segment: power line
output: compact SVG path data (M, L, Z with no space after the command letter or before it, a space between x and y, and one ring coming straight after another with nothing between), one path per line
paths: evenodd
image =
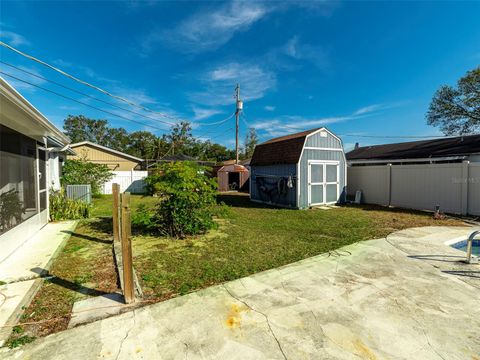
M220 127L227 121L232 118L235 114L234 112L234 114L230 116L226 119L222 120L220 126L215 129L216 130L210 131L205 131L195 136L200 137L201 137L207 134L215 133L218 132Z
M139 113L122 107L115 104L98 98L91 95L64 85L62 84L42 76L26 70L14 65L1 60L0 59L0 63L1 63L17 70L25 73L29 75L43 80L51 83L55 85L89 98L97 101L111 106L135 115L140 116L145 118L163 123L172 126L176 124L168 122ZM228 117L220 121L215 122L211 123L203 123L199 122L195 123L199 126L205 126L218 125L223 123L235 116L235 112Z
M155 113L163 117L175 120L176 121L181 121L181 119L156 111L144 106L117 95L115 95L97 86L91 84L74 76L69 74L64 71L53 66L39 59L25 53L7 44L0 40L0 45L20 55L38 63L67 77L75 81L98 91L108 96L116 99L131 105L149 112Z
M255 129L255 127L249 124L249 121L248 123L245 115L245 113L246 112L242 111L242 116L241 118L242 120L248 128L252 128ZM266 138L258 133L257 132L257 136L261 139L266 140Z
M171 126L176 125L173 123L161 120L133 111L124 108L115 104L95 97L67 86L34 73L0 60L0 63L4 63L3 64L30 75L43 80L54 84L58 86L68 90L89 98L114 107L124 111L156 121L167 124Z
M80 104L108 114L114 116L145 126L158 130L163 131L167 130L146 123L140 122L112 112L99 108L78 100L56 92L54 91L40 86L19 78L7 73L0 71L0 74L7 76L16 80L29 85L43 90L58 96L75 102Z
M394 138L402 139L406 138L419 139L427 139L440 138L444 136L434 136L436 135L428 136L402 136L380 135L368 135L350 134L346 133L348 134L337 134L337 136L359 137L370 138L378 138L382 139L389 138L396 139ZM305 131L306 129L304 126L303 128L291 126L284 124L279 124L276 126L280 127L287 128L298 131Z
M235 113L232 114L228 117L220 121L211 123L197 123L201 126L203 126L218 125L224 123L230 119L234 116L235 116Z

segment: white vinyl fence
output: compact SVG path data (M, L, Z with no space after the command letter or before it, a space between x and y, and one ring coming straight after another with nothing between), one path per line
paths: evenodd
M352 166L348 167L347 175L348 195L354 195L357 190L361 190L363 203L387 205L420 210L434 210L437 204L442 212L461 214L480 215L480 163L463 162L464 163L434 164L410 165Z
M103 194L112 194L112 184L117 182L120 186L120 192L141 193L145 193L145 184L144 180L148 175L148 171L139 171L133 170L131 171L111 171L114 175L112 179L104 184L103 189Z

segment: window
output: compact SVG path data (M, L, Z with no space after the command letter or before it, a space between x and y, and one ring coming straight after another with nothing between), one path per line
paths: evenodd
M36 141L0 124L0 234L5 232L38 213L37 206L37 199L35 185L36 163Z

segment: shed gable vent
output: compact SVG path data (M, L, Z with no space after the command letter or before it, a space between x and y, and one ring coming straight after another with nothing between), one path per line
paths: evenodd
M321 137L328 137L328 135L326 131L321 131L320 134Z

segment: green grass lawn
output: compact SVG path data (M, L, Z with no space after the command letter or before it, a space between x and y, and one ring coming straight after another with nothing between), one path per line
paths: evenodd
M155 235L133 234L134 266L147 299L158 301L290 263L336 249L342 246L369 239L383 237L392 232L409 227L433 225L462 225L458 220L433 220L431 214L419 212L370 206L344 206L328 210L295 210L274 208L250 202L246 194L219 195L219 200L228 206L218 220L219 227L205 235L183 239L173 239ZM105 196L93 200L93 219L82 221L54 263L51 272L56 277L45 282L24 314L21 322L49 320L39 325L22 326L12 340L25 336L41 336L66 328L73 303L79 299L117 290L117 275L113 266L111 220L112 196ZM159 199L147 196L131 195L132 212L142 204L152 208Z
M93 198L93 206L91 214L91 217L111 217L112 213L113 199L111 195L101 195L98 197ZM154 207L158 199L157 197L138 195L131 195L130 205L133 212L142 204L148 207Z
M134 257L134 264L146 294L153 297L163 299L215 284L239 278L261 271L277 267L329 251L356 242L369 239L383 237L394 231L415 226L459 224L456 220L435 221L430 214L377 207L363 207L347 206L329 210L297 210L273 208L250 202L247 195L242 194L220 195L219 200L224 202L230 207L220 224L219 229L204 236L189 239L179 240L147 236L137 236L133 237Z

